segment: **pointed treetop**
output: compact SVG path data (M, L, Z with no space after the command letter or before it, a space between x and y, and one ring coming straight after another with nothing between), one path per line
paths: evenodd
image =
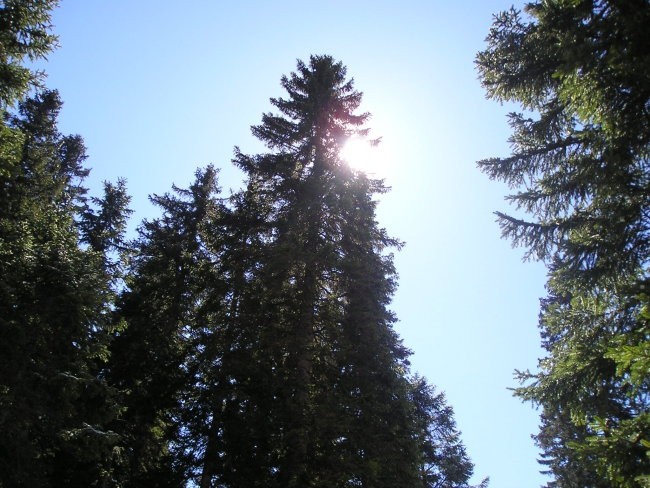
M346 79L347 70L343 64L326 55L311 55L308 64L300 60L297 61L297 71L282 77L281 84L288 94L288 98L271 98L271 103L280 110L281 116L268 113L263 115L262 124L252 127L252 132L270 148L299 154L305 149L305 145L322 149L329 147L339 148L348 137L354 134L364 134L368 132L360 127L371 117L368 113L355 114L362 101L362 93L354 89L354 79Z

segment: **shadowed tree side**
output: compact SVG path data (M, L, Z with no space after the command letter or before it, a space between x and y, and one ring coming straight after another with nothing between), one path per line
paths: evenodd
M57 92L46 91L20 104L18 115L10 118L7 127L20 133L23 140L19 159L10 172L0 175L3 196L0 206L0 277L0 354L3 359L0 371L0 428L3 433L0 443L0 481L8 486L83 486L112 477L115 459L113 448L118 445L119 437L107 427L118 416L120 408L114 389L107 384L102 374L112 331L110 313L114 298L114 284L120 277L120 270L111 264L111 256L121 241L128 201L123 186L107 187L105 198L95 200L96 211L87 206L82 180L89 173L83 166L85 151L81 137L60 135L55 123L61 104ZM101 242L95 228L85 224L97 212L104 217L104 224L112 239ZM92 237L98 246L86 244Z

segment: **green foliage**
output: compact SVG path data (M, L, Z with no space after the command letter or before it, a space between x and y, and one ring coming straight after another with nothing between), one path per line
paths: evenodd
M548 297L542 303L540 326L547 356L539 362L539 372L518 374L524 384L516 394L543 407L542 426L537 441L543 451L543 462L557 479L548 486L645 486L650 470L647 446L648 383L647 300L650 222L648 218L650 117L647 110L650 97L650 45L646 31L650 16L650 9L646 0L622 2L580 1L535 2L526 6L527 18L514 9L497 15L487 40L488 48L476 57L483 85L491 99L519 102L530 115L510 114L512 156L479 161L482 171L518 190L507 199L530 216L531 221L498 212L503 236L528 249L527 256L545 261L549 268Z
M460 440L460 434L457 430L453 415L453 408L447 404L444 394L435 392L435 388L427 384L425 379L416 376L412 379L410 399L414 408L414 415L421 456L420 472L421 486L429 488L441 488L449 486L462 487L467 487L467 482L473 471L473 467ZM479 488L487 487L488 481L486 478L479 486Z
M0 326L2 366L0 370L0 429L4 433L0 442L0 479L5 486L86 485L110 475L114 447L119 439L106 426L120 411L113 391L100 375L111 331L107 320L112 295L110 274L103 266L103 253L82 247L77 226L82 217L78 212L85 199L81 182L88 172L81 166L85 156L82 141L78 136L63 136L56 130L56 119L61 103L56 92L44 92L20 104L20 114L10 119L7 129L21 136L20 158L9 172L2 175L0 184L4 192L0 211L0 307L3 311Z
M37 84L42 77L42 73L37 73L25 66L25 61L34 61L40 58L44 58L56 44L56 37L49 33L51 12L58 4L58 0L4 0L0 5L0 109L4 111L8 107L21 100L31 85Z
M197 180L188 191L174 187L174 193L151 197L152 202L162 209L163 217L142 223L139 240L132 245L131 267L118 304L117 315L125 325L112 343L108 379L123 393L125 410L116 427L125 439L127 469L124 482L129 486L178 486L185 477L188 467L182 463L183 450L174 448L181 442L178 437L181 429L188 430L178 422L183 395L198 387L186 366L192 352L189 347L205 347L199 343L194 343L192 337L202 325L197 322L196 315L204 298L210 291L210 282L204 279L206 269L210 264L210 257L206 247L206 223L213 221L219 206L213 197L217 191L215 170L210 167L197 174Z

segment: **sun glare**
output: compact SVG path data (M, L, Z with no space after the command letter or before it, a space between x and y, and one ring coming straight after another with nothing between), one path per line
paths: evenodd
M383 172L383 164L384 160L381 148L381 144L373 144L368 138L356 137L352 137L346 141L341 151L341 157L352 169L366 173L375 176L380 176Z

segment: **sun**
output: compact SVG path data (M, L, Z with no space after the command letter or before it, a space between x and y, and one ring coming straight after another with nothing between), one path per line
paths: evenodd
M376 176L383 173L385 156L381 149L381 145L371 139L357 136L351 136L344 144L341 150L341 159L345 161L352 169L363 172L370 175Z

